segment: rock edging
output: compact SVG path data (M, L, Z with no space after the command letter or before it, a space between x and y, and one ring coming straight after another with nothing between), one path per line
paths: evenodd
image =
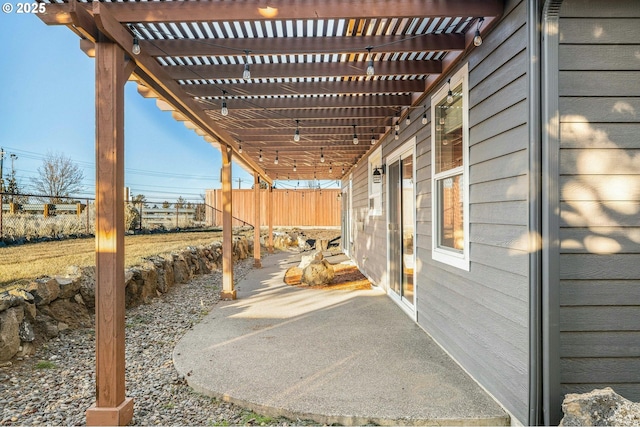
M636 426L640 425L640 403L635 403L626 399L618 394L609 387L602 389L595 389L588 393L580 394L567 394L562 404L562 408L564 416L559 425L562 426Z
M91 315L95 307L95 267L84 267L70 266L65 275L50 277L43 277L33 280L25 286L0 293L0 364L7 363L14 358L28 357L35 352L35 342L40 339L44 340L56 337L61 332L69 328L90 327L92 322ZM127 308L150 302L152 298L167 292L174 285L188 282L194 276L206 274L222 267L222 242L214 242L207 246L190 247L174 253L150 257L141 265L134 266L125 270L125 299ZM247 259L253 251L253 242L243 236L235 236L233 242L233 260Z

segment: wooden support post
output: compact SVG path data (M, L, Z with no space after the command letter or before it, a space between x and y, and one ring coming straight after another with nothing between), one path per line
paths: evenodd
M232 154L232 148L223 145L222 150L222 193L223 215L222 223L223 231L223 288L221 294L221 299L226 300L231 300L236 299L236 290L234 289L233 254L233 240L232 217L232 176L231 172Z
M96 227L96 288L95 292L96 332L96 403L86 411L87 425L128 425L133 418L133 399L125 397L125 297L124 274L124 104L125 65L124 51L117 45L101 37L96 46Z
M273 188L270 184L269 189L269 193L267 198L268 200L268 252L273 254L273 195Z
M261 199L260 178L258 173L254 173L254 242L254 268L261 268L260 237L261 207L260 200Z

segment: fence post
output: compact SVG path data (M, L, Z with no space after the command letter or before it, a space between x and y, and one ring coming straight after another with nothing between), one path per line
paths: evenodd
M90 223L89 210L90 212L89 205L89 200L87 197L86 202L86 210L85 208L86 214L86 233L89 234L90 232Z
M141 201L140 204L140 216L139 227L139 231L142 231L143 227L142 228L143 214L143 206L144 202Z
M3 237L3 209L4 211L3 199L4 193L2 192L2 188L0 188L0 241L2 241ZM2 183L2 178L0 175L0 183Z
M180 227L179 226L179 207L177 206L179 206L176 202L176 228Z
M45 218L49 217L49 212L50 204L46 203L44 205L43 211L43 215Z

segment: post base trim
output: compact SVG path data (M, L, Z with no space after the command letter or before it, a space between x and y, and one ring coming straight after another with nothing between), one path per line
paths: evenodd
M236 290L235 289L231 291L222 290L220 296L221 300L236 300L237 296L236 294Z
M129 424L133 418L133 398L125 398L121 404L116 407L97 407L95 403L86 411L86 422L88 426L111 426L115 425L120 426L125 426Z

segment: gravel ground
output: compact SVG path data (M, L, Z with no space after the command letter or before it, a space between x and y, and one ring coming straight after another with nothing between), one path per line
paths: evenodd
M298 420L270 419L233 405L195 393L175 371L172 361L172 351L178 340L218 302L222 275L217 271L212 274L194 278L190 283L178 285L151 303L126 310L126 365L127 396L134 398L134 418L131 425L309 425L313 423ZM95 338L93 328L63 332L59 337L39 346L34 356L0 369L0 425L85 425L85 410L95 401ZM236 262L235 275L239 280L252 268L253 259Z

